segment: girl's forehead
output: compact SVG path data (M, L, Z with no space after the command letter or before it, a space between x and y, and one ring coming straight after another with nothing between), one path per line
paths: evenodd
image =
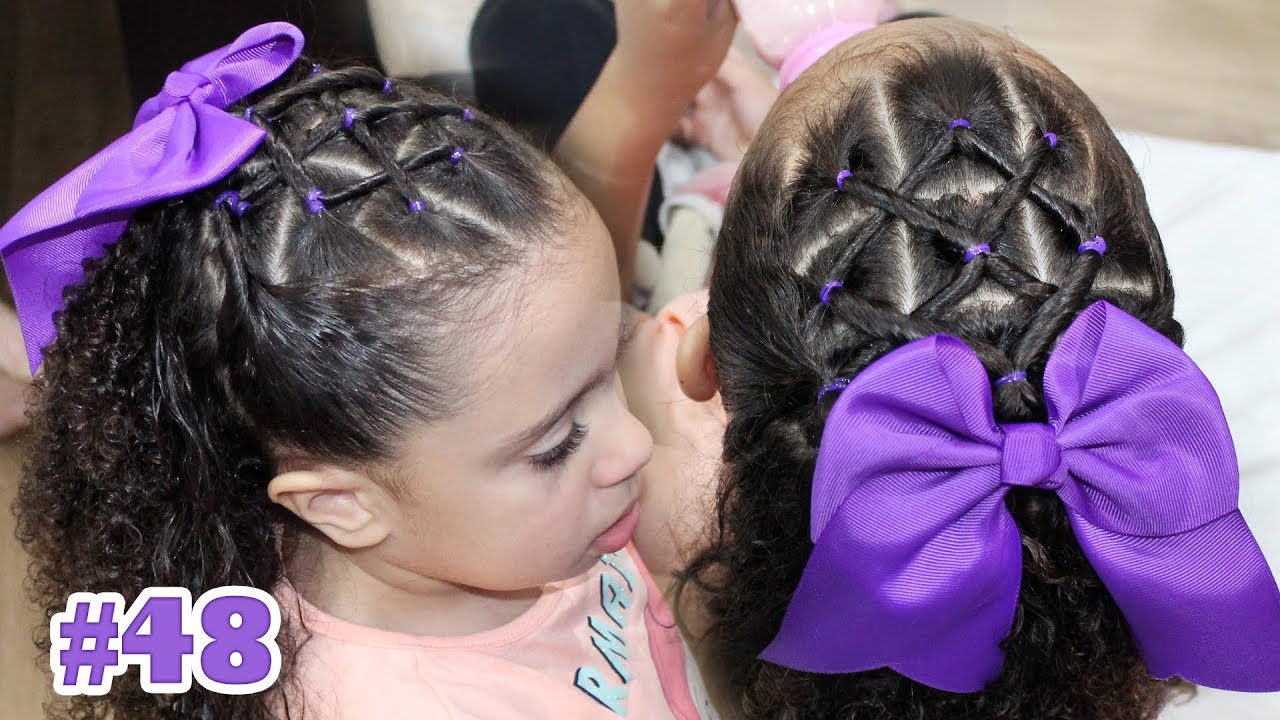
M597 362L599 355L613 353L612 341L616 341L621 310L616 264L608 231L594 212L570 213L556 239L528 257L522 268L490 293L475 322L463 327L459 348L471 345L472 359L458 358L476 399L502 392L510 402L525 399L536 404L540 398L558 391L567 381L566 375Z

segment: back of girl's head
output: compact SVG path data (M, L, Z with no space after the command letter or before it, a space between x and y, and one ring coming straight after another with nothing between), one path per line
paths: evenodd
M815 401L824 385L854 376L875 359L915 339L944 332L962 339L976 352L993 381L1022 369L1028 378L998 385L994 399L998 422L1046 422L1041 380L1047 355L1075 315L1096 299L1108 300L1180 344L1168 271L1135 169L1085 94L1045 60L1005 36L965 23L931 18L891 24L846 43L810 70L785 94L753 144L736 181L713 260L710 303L711 345L730 422L725 435L719 538L689 568L693 581L706 587L714 624L709 645L747 717L844 718L1144 718L1153 716L1170 689L1147 675L1117 607L1085 560L1058 497L1042 490L1014 487L1006 499L1022 535L1023 579L1002 675L981 693L951 694L923 686L887 669L847 675L816 675L753 660L774 638L808 558L810 492L823 424L837 394ZM1105 237L1106 255L1079 248L1097 236Z
M484 323L481 298L493 306L494 289L553 235L565 189L546 159L501 124L406 84L392 84L370 68L322 70L300 60L282 79L227 110L252 120L266 131L266 140L240 167L211 187L140 209L104 257L87 263L87 279L72 291L42 365L32 456L17 501L21 538L34 559L33 590L48 615L58 611L73 591L115 591L130 599L146 586L182 586L196 596L211 587L239 584L271 590L283 576L276 531L296 519L269 501L265 487L281 463L300 457L353 465L386 457L407 425L446 417L461 404L456 366L449 363L471 323ZM269 706L262 696L224 696L197 687L180 698L148 695L127 675L103 698L78 697L73 704L85 717L266 717ZM281 638L287 677L291 640L282 629Z

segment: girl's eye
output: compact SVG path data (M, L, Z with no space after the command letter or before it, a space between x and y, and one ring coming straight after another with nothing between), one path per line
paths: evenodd
M555 447L547 451L531 457L530 461L533 466L540 470L549 470L565 462L580 446L587 433L587 427L574 422L571 431L564 440Z

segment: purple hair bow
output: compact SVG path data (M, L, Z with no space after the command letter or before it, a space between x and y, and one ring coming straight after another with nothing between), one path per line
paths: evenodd
M104 248L118 238L133 210L150 203L205 187L226 176L256 149L266 133L254 124L224 112L226 107L282 76L303 51L303 34L291 24L276 22L250 28L232 44L191 61L169 75L161 92L141 106L132 130L47 189L0 229L0 248L13 291L33 374L41 361L41 349L54 338L53 314L63 306L63 289L82 280L84 259L102 255Z
M870 365L845 388L826 421L814 477L810 529L815 546L777 636L760 657L805 672L844 673L887 667L929 686L955 692L979 691L1002 672L1001 643L1011 630L1022 573L1019 532L1002 499L1010 486L1050 488L1062 499L1084 552L1122 611L1148 669L1154 677L1180 676L1195 683L1237 691L1280 690L1280 590L1238 508L1238 472L1234 448L1217 395L1200 370L1176 345L1116 307L1098 301L1075 319L1046 364L1044 387L1050 424L996 424L988 376L975 354L956 337L936 336L909 343Z

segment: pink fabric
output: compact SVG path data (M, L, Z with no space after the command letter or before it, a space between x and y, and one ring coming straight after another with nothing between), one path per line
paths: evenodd
M311 637L302 645L289 698L295 717L299 701L305 717L317 720L409 717L459 720L509 718L536 720L603 720L616 717L698 720L689 690L682 641L669 610L633 548L606 556L585 575L547 586L534 606L513 622L491 631L462 637L418 637L356 625L328 615L302 600L286 582L275 591L284 613L296 621L300 617Z
M780 68L786 56L807 37L816 31L841 23L884 21L894 14L894 3L883 0L733 0L745 32L762 58L775 69Z
M727 204L727 198L741 161L723 161L706 168L695 175L676 192L680 194L690 193L703 196L722 208Z
M781 88L785 89L801 74L834 48L855 35L875 27L873 22L858 21L841 23L820 29L809 35L788 53L779 70L779 80Z

